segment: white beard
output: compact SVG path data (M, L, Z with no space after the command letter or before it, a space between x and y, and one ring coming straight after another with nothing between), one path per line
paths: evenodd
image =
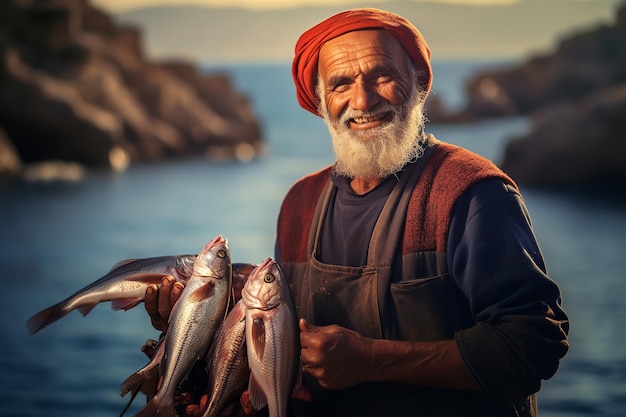
M349 108L336 120L331 119L323 97L321 97L319 111L328 126L333 142L333 146L336 159L333 171L338 175L350 178L360 177L367 178L384 178L398 172L408 163L416 160L423 154L424 126L426 120L424 113L425 91L415 87L407 103L403 105L397 106L385 102L375 107L369 112L362 112ZM392 121L381 126L363 131L352 131L348 126L348 119L359 117L367 117L373 113L394 112Z

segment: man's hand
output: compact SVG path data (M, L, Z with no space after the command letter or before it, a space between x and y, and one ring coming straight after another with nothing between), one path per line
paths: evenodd
M471 390L479 390L478 386L462 358L454 340L449 340L430 342L414 342L367 338L354 331L336 325L326 326L311 326L302 318L299 323L300 329L301 355L304 371L314 376L323 388L338 389L349 387L366 381L387 381L450 389Z
M182 283L176 282L174 278L168 275L164 276L160 286L154 285L148 286L145 295L145 308L151 319L152 326L156 329L162 331L166 331L168 326L169 316L174 305L179 298L184 287Z
M328 389L337 389L346 388L368 380L368 375L371 370L372 341L356 332L337 325L325 326L317 326L309 325L304 319L300 319L299 325L300 329L301 356L304 371L314 376L322 387Z

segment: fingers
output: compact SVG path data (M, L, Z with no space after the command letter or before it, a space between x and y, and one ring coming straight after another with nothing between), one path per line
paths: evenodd
M158 292L158 313L161 318L169 317L169 314L171 310L171 304L170 297L174 280L172 277L166 276L162 279L162 282Z
M172 291L170 297L170 311L176 303L180 297L184 288L184 285L179 282L175 282L173 286ZM169 312L168 315L169 317Z
M308 324L308 323L305 318L301 318L299 321L299 327L301 332L318 333L322 333L324 332L324 328L328 328L328 326L317 326Z
M301 332L308 332L309 330L308 331L309 326L307 321L303 318L299 319L299 328Z
M155 285L150 285L147 289L144 298L145 309L149 316L151 320L152 326L159 330L160 330L160 316L158 312L158 287Z
M174 305L180 297L184 288L183 284L177 282L170 276L164 276L159 287L153 284L148 286L144 298L145 308L151 320L152 325L155 329L163 331L166 330L169 316Z

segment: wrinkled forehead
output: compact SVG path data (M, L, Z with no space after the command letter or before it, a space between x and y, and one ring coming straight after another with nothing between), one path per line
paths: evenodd
M383 66L405 66L408 59L408 54L400 42L394 35L383 29L365 29L346 33L324 43L320 50L318 62L318 73L324 73L331 68L344 68L355 65L368 67Z

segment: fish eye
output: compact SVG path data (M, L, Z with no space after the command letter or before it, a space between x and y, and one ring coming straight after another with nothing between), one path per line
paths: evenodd
M264 281L266 283L272 283L275 279L274 275L268 274L266 276L265 274Z
M217 254L218 257L221 258L225 258L226 256L226 254L224 250L219 250Z

